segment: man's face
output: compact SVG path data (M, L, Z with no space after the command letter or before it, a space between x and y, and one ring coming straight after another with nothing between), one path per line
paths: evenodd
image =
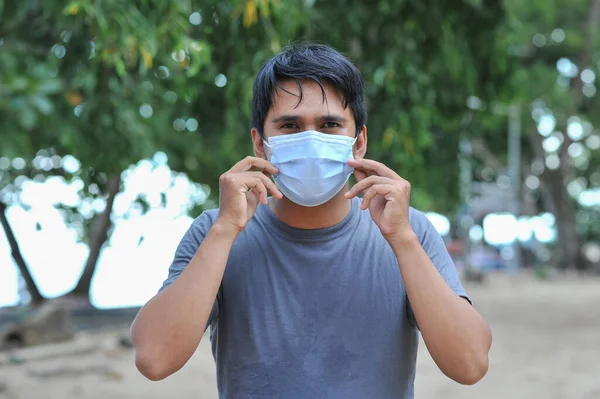
M327 134L343 135L355 138L356 130L354 117L350 108L343 106L342 95L329 84L324 82L325 100L323 96L323 92L318 84L311 80L301 81L303 100L298 103L300 93L297 83L293 80L280 81L280 87L276 91L273 104L266 116L263 130L265 139L274 136L297 133L312 130ZM366 127L363 127L362 132L358 139L354 149L354 157L362 158L366 149ZM255 128L252 132L255 153L257 157L265 158L262 139Z

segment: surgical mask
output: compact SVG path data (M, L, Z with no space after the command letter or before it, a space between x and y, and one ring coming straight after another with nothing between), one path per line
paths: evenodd
M306 131L301 133L281 135L270 137L266 145L265 151L271 163L280 171L274 178L275 183L281 192L290 200L299 205L307 207L314 207L325 203L334 197L344 186L353 172L353 168L348 165L347 160L353 159L352 148L357 139L346 136L326 134L315 131Z

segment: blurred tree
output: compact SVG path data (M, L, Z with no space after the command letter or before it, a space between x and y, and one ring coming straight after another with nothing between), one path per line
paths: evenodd
M194 78L198 84L189 87L192 115L201 115L198 129L207 148L211 148L213 157L203 152L201 157L185 153L188 143L183 139L177 160L193 165L208 174L195 177L215 188L218 175L251 150L248 125L251 103L251 90L254 74L266 60L291 41L308 41L329 44L348 55L362 71L367 84L367 100L369 116L369 156L386 163L412 182L414 204L422 208L446 212L455 210L458 194L456 157L466 99L469 95L477 95L484 99L493 98L508 76L505 49L499 47L497 27L501 27L504 15L499 1L458 1L451 4L441 1L388 0L367 2L342 0L310 1L263 1L245 0L236 2L203 2L199 13L205 17L198 29L200 35L212 44L213 60L204 73Z
M81 239L89 245L90 251L80 279L71 294L87 298L98 257L111 229L111 212L114 201L121 188L121 174L128 166L152 155L176 134L172 127L177 96L185 94L185 87L175 87L169 77L172 69L191 79L210 62L210 48L206 42L190 38L191 3L175 1L165 2L74 1L65 6L63 2L0 2L0 141L5 163L12 160L0 173L2 212L11 204L19 204L19 191L24 181L30 178L40 182L48 176L60 176L66 182L83 181L80 197L82 205L97 197L104 200L104 207L84 216L80 206L68 207L57 203L65 212L67 222L83 225ZM13 246L13 254L35 302L39 302L40 298L17 247ZM76 156L75 166L64 163L66 154ZM9 224L3 223L8 238L14 237Z
M558 234L554 262L561 268L586 267L581 251L582 239L600 238L599 232L590 227L600 225L598 205L588 209L577 201L583 190L600 188L600 135L597 127L600 123L597 111L599 105L595 82L600 66L600 0L540 1L524 2L506 1L507 19L505 45L513 55L511 68L513 72L504 92L493 103L473 108L476 115L469 130L475 135L474 154L484 161L480 171L487 167L495 170L497 175L505 173L506 157L506 139L502 133L506 131L506 112L501 112L509 103L520 104L522 111L523 134L522 141L523 149L522 178L525 183L523 204L555 214Z
M134 2L77 0L67 4L54 1L0 2L0 144L4 158L0 159L0 201L5 205L20 204L19 190L27 179L43 180L47 176L57 176L67 182L82 181L81 203L100 197L105 205L87 215L79 206L56 205L64 210L66 223L83 226L81 237L90 247L89 257L73 294L87 297L98 257L111 231L111 207L120 190L122 170L160 149L168 155L170 167L216 189L219 175L250 151L249 124L253 78L262 63L292 40L320 41L332 45L349 55L366 76L370 140L369 156L386 163L412 182L414 204L426 210L453 211L458 198L456 157L467 96L495 99L508 75L504 41L497 40L504 16L501 2L490 0L466 0L450 3L439 0L321 1L270 0L138 1ZM17 261L31 292L37 291L24 263ZM80 163L73 168L71 155Z

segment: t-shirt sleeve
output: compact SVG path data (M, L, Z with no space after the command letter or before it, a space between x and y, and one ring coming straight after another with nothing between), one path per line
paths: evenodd
M159 291L160 292L171 285L181 274L197 251L209 230L212 226L213 220L208 212L204 212L194 221L181 240L175 252L174 258L169 268L167 277L164 281ZM218 316L221 289L216 298L207 323L207 327L215 322Z
M420 243L436 268L451 289L458 295L466 299L471 303L471 301L460 281L457 270L442 238L425 214L413 208L410 208L410 222L413 229L419 238ZM410 321L416 325L416 321L407 297L407 313Z

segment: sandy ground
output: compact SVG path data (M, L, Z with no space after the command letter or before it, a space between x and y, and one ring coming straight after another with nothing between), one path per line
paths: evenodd
M567 277L547 282L537 281L528 275L513 275L495 275L483 285L466 285L478 308L488 321L493 331L494 341L490 357L490 369L488 375L477 385L469 387L459 385L442 376L421 342L416 383L416 398L421 399L445 398L450 399L507 399L600 399L600 278ZM138 374L134 368L131 351L117 348L114 334L103 333L95 335L84 334L72 343L21 350L12 354L0 354L0 399L54 399L81 398L86 399L155 398L206 399L216 398L215 373L208 340L204 341L188 364L177 374L161 382L149 382Z

